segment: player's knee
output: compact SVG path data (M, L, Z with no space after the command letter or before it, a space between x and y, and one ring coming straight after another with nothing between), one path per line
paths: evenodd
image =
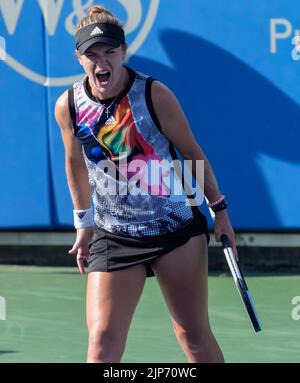
M96 329L98 330L91 331L89 335L88 346L88 362L97 362L116 363L120 362L122 356L124 351L125 346L125 342L121 336L115 332L109 329Z
M191 353L198 353L206 349L208 343L210 343L210 338L213 336L211 331L209 325L207 325L200 328L196 328L198 329L193 328L185 327L187 328L179 327L173 327L176 336L178 340L182 347L186 349Z

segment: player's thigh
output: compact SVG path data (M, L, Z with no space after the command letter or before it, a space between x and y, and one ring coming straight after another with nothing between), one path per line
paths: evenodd
M120 270L109 272L91 272L88 276L86 307L86 315L89 332L94 331L104 331L127 332L135 309L143 290L146 278L146 268L142 264L135 266Z
M205 234L191 237L187 243L164 255L156 259L152 264L152 268L156 276L173 320L173 325L190 331L209 330L208 309L208 275L207 242Z

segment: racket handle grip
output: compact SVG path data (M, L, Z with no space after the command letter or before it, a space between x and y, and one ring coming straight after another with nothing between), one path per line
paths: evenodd
M230 241L229 240L226 234L222 234L220 238L222 243L223 248L226 248L231 247Z

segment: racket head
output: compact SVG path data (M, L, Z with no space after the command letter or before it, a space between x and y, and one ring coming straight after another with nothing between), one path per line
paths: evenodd
M222 234L221 239L223 249L229 268L234 279L234 281L247 312L250 319L255 332L261 331L261 327L260 323L254 304L253 300L250 294L249 290L242 272L239 266L239 264L235 257L229 240L226 234Z

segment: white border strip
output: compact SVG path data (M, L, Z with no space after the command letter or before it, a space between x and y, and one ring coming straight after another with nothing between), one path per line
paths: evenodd
M290 247L300 247L300 235L296 233L254 233L248 232L250 233L240 233L236 234L236 241L238 246L245 247L277 247L281 248ZM215 241L214 233L211 233L210 247L219 246L221 245Z
M0 232L0 246L71 246L76 238L75 232L61 232L57 233L49 232ZM291 247L295 248L300 247L300 233L254 233L248 232L250 233L242 233L236 234L237 245L243 247ZM220 244L215 241L214 233L210 232L210 247L220 246Z
M0 232L0 246L8 246L12 245L17 246L67 246L72 245L75 240L76 234L75 236L75 232L58 233L44 232Z

